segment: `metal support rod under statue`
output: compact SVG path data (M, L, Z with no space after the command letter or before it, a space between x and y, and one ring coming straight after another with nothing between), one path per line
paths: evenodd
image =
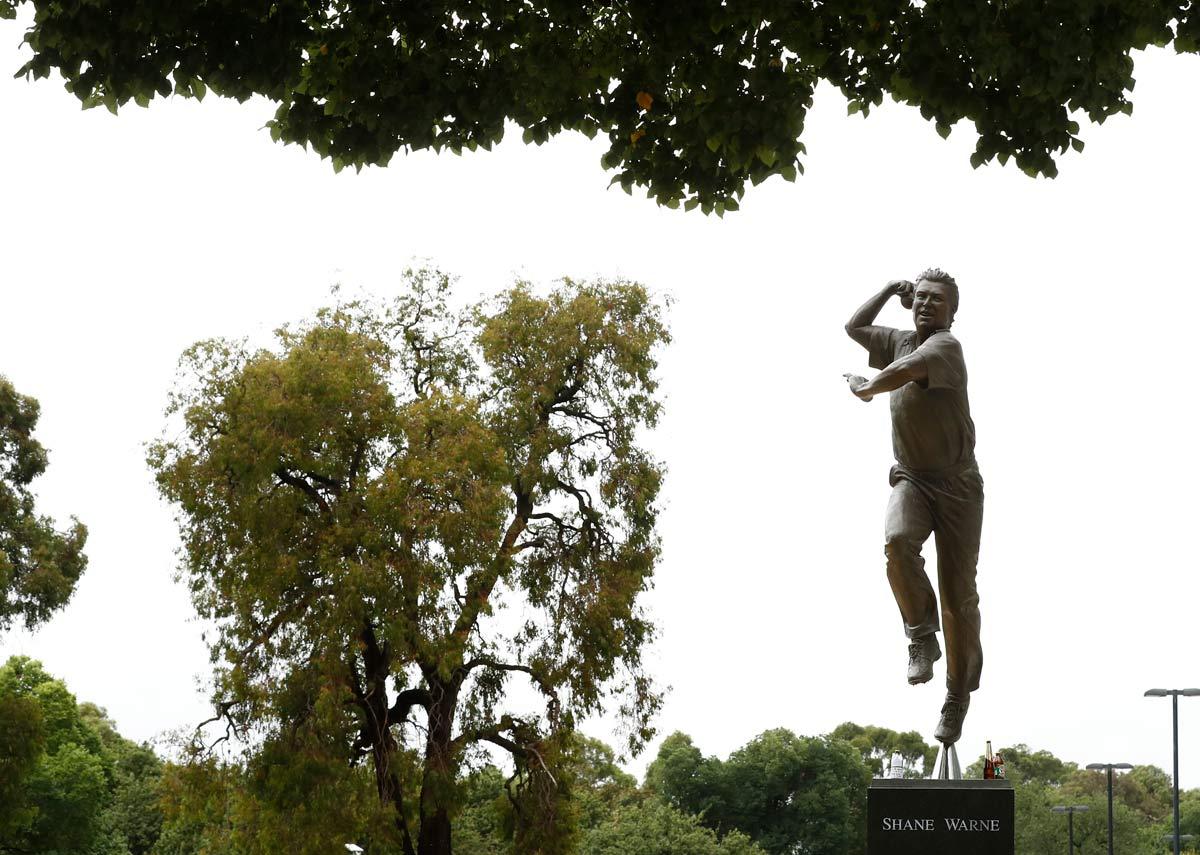
M932 778L939 780L962 780L961 770L954 743L941 744L935 766L935 771Z

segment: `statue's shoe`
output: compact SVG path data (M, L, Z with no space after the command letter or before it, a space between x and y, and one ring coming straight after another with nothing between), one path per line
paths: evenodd
M948 693L944 704L941 710L941 717L934 734L936 740L944 745L950 745L956 743L960 737L964 720L970 703L970 696L960 697Z
M942 653L935 634L931 633L913 640L908 646L909 658L907 676L908 684L915 685L925 683L933 678L933 663L941 658Z

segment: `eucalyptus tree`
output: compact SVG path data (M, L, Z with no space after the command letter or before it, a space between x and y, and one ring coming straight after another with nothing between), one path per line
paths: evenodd
M265 349L226 339L200 342L182 357L182 383L171 398L169 428L148 454L162 494L176 506L183 540L182 569L200 614L214 622L214 700L218 720L280 761L364 765L372 770L378 799L392 811L397 846L407 853L447 853L463 767L482 745L501 750L511 759L509 788L524 838L549 851L562 798L553 772L565 737L579 718L607 708L623 716L634 749L647 739L660 698L642 667L642 650L654 631L638 602L660 555L655 525L662 468L641 443L660 415L655 356L668 337L660 305L637 283L567 281L543 295L523 283L462 313L450 310L448 277L422 269L406 273L404 292L391 303L341 302L299 325L281 328Z

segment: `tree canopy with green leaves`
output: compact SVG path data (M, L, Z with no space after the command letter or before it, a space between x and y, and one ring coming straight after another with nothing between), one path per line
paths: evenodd
M87 535L86 528L76 519L65 533L56 530L52 520L37 513L30 483L44 472L48 461L46 449L32 436L41 412L36 399L18 393L6 377L0 376L0 632L8 629L17 617L29 629L42 623L68 602L87 563L83 550Z
M863 762L872 773L878 775L889 762L893 754L900 754L905 764L905 777L927 777L932 770L939 749L925 742L918 731L898 732L889 728L871 725L864 726L851 722L845 722L833 730L828 736L847 742L860 752Z
M448 852L461 764L484 744L508 752L520 840L534 841L559 808L554 767L569 755L569 732L580 717L617 705L635 749L646 739L660 698L641 666L641 651L654 630L637 603L659 558L655 508L663 469L639 444L641 432L659 418L655 355L668 338L659 306L640 285L623 282L564 283L543 297L524 284L460 313L450 311L448 277L423 269L406 273L403 293L388 305L345 301L296 327L279 329L273 349L254 349L235 341L205 341L183 357L184 382L169 408L177 420L149 453L162 492L176 506L183 537L183 571L200 614L216 623L214 702L229 731L252 735L278 798L294 798L322 781L343 781L347 766L366 763L394 822L397 848L422 855Z
M784 728L764 732L724 760L703 757L686 734L674 733L665 740L647 772L646 786L671 806L700 817L706 826L720 831L739 830L770 855L801 852L817 855L846 855L863 851L865 844L866 789L872 774L855 749L844 740L825 737L799 737Z
M35 11L26 40L34 55L19 71L37 78L56 70L85 106L118 107L172 93L201 98L208 92L241 100L260 94L280 104L268 126L273 139L308 146L338 168L387 163L398 150L490 148L504 136L506 121L521 127L526 142L541 143L566 129L608 139L602 164L623 188L643 187L661 204L721 212L736 209L746 186L777 174L792 181L803 168L801 137L817 84L825 80L845 94L851 112L865 115L887 95L920 111L944 137L960 119L973 123L977 136L972 165L1012 158L1028 175L1056 175L1056 154L1083 147L1076 114L1098 122L1131 109L1133 50L1172 43L1180 52L1196 52L1200 43L1200 4L1186 0L999 0L985 4L941 0L807 0L586 2L493 0L406 2L339 0L76 2L0 0L0 15L11 17L27 2Z
M1103 850L1107 839L1107 777L1103 772L1081 769L1045 750L1033 750L1023 744L999 749L1004 758L1007 775L1014 785L1016 800L1017 851L1027 855L1056 855L1067 846L1068 832L1065 817L1050 810L1054 805L1075 804L1086 806L1089 810L1077 814L1074 819L1075 841L1086 852ZM1172 795L1170 775L1155 766L1137 765L1130 770L1114 776L1114 851L1151 855L1162 851L1161 838L1170 828ZM965 777L981 777L984 760L981 756L965 770ZM1193 790L1181 793L1181 804L1200 792Z

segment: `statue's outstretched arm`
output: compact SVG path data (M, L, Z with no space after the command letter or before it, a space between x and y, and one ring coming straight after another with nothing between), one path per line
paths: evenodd
M874 395L892 391L912 382L924 382L928 377L928 367L922 354L913 352L893 362L873 378L868 379L855 375L845 375L851 390L856 396L865 401L871 400Z

